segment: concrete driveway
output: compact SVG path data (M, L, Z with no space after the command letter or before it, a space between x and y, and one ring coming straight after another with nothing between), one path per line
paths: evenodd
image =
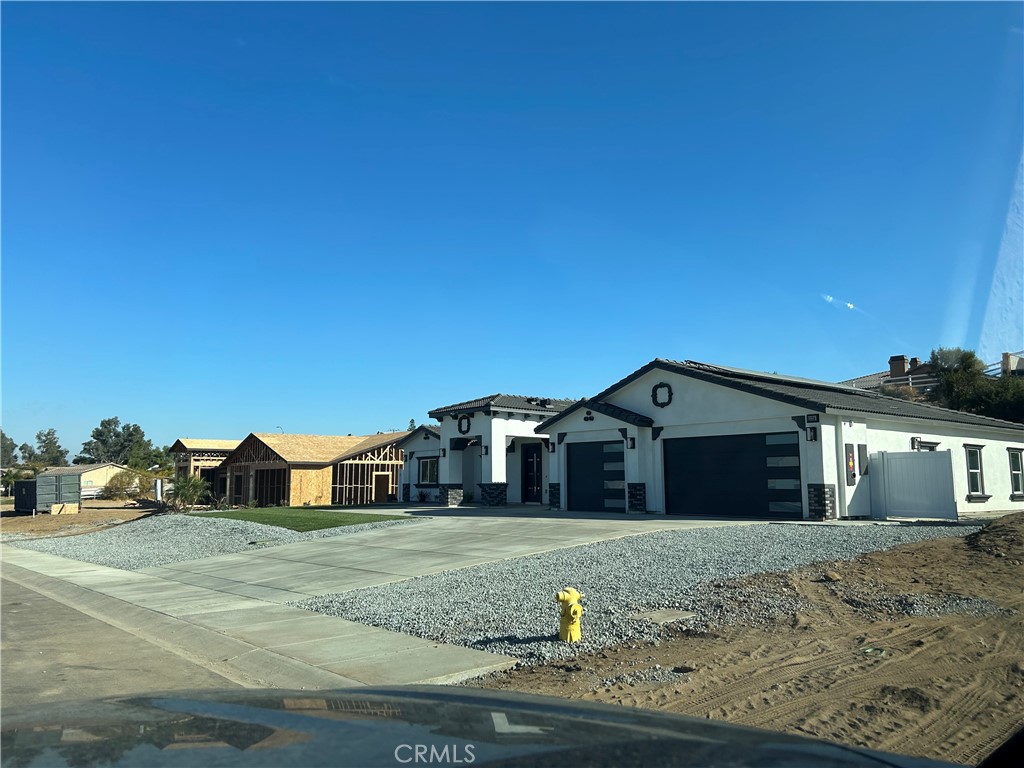
M175 564L138 571L159 578L277 603L367 587L479 564L637 534L685 528L736 525L736 521L708 521L640 515L541 513L534 506L494 512L487 510L440 512L411 524L378 529L336 537Z
M325 689L367 685L452 682L513 665L516 659L458 646L446 645L284 605L288 601L360 588L487 562L654 531L743 524L737 521L694 521L651 516L570 515L512 508L498 511L433 511L433 516L408 524L137 571L125 571L3 545L3 577L179 656L239 685L263 687ZM3 617L16 622L17 614Z

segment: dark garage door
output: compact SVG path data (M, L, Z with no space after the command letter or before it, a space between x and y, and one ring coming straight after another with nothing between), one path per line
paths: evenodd
M666 514L702 516L729 516L771 519L802 519L798 432L669 439L664 440Z
M625 475L623 441L609 441L603 442L569 443L567 457L567 505L569 511L625 511Z

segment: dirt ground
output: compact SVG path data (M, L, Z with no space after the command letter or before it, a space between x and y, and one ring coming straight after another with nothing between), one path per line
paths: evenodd
M841 562L739 580L766 590L791 590L805 600L808 608L771 628L728 626L704 634L688 633L684 621L665 625L658 644L625 646L536 667L521 667L478 681L477 685L660 710L811 736L845 744L970 764L977 763L1024 723L1024 512L999 519L968 538L932 540ZM914 615L914 604L939 612L980 606L994 615ZM644 682L644 678L675 678L670 682Z
M131 502L117 501L89 500L78 514L59 515L39 514L34 517L30 514L15 513L12 508L4 506L0 512L0 537L10 537L70 535L89 532L132 520L151 514L156 507L140 506Z

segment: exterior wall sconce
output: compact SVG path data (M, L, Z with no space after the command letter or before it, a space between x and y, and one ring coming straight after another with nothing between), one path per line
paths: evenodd
M481 446L481 454L485 456L490 454L489 453L489 446L483 445L485 446Z
M626 447L629 449L636 449L636 437L628 437L626 441Z
M809 442L814 442L818 441L818 428L814 426L806 427L806 440Z
M440 456L442 457L446 457L446 450L445 448L441 448L440 451Z
M549 453L554 454L556 451L556 445L554 442L550 442L548 446Z

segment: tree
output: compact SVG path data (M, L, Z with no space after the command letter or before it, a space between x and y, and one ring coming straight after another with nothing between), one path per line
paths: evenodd
M51 428L36 434L36 439L38 450L35 460L48 466L68 466L67 460L68 450L61 446L55 429Z
M412 431L416 429L416 424L414 420L415 419L410 419L408 427L408 431Z
M944 407L1024 424L1024 378L1005 372L997 377L985 375L985 366L973 351L956 348L940 348L932 351L930 362L938 384L927 394L930 400Z
M122 425L118 416L101 420L99 426L91 431L91 439L83 443L81 452L74 459L74 464L83 464L112 462L143 470L155 465L165 466L171 463L168 448L155 448L138 424L126 424Z
M23 443L18 447L18 451L23 462L24 463L33 463L36 459L36 449L27 443Z
M13 439L0 429L0 468L7 468L12 466L17 463L17 456L16 445Z

